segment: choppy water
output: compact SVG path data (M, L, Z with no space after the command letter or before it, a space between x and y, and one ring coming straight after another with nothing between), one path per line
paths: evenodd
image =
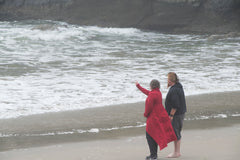
M8 118L41 113L96 107L114 104L129 103L145 100L145 96L138 91L135 86L135 80L139 81L144 87L148 87L151 79L159 79L161 83L161 88L164 98L167 91L166 82L166 76L169 71L173 71L177 72L184 87L186 95L190 95L204 93L240 90L240 37L219 39L218 38L209 40L209 35L176 35L164 34L140 30L132 28L102 28L93 26L91 27L72 25L60 22L44 21L25 21L21 22L0 22L0 113L0 118Z

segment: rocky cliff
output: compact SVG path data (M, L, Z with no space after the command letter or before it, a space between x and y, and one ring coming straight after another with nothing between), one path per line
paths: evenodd
M0 20L3 21L17 20L36 19L44 19L62 21L75 24L84 25L96 25L106 27L133 27L143 29L155 30L163 32L192 33L217 33L240 32L240 0L0 0Z

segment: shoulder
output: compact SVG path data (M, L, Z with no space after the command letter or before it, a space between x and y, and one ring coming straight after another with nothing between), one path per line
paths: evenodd
M169 90L169 95L173 95L178 94L179 90L179 88L175 86L172 86Z
M170 93L174 92L177 88L174 86L173 86L169 89L169 93Z
M160 91L151 91L149 94L150 97L154 97L158 98L159 96L163 96L162 95Z
M149 92L149 95L156 95L160 93L161 92L157 90L153 90Z

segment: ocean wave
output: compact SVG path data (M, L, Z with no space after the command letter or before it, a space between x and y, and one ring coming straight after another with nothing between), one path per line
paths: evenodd
M238 37L234 38L221 39L221 41L207 41L206 35L182 35L166 34L144 31L132 28L103 28L95 26L83 26L71 25L63 22L47 21L18 21L14 22L0 22L0 85L2 102L0 100L1 112L0 119L3 119L45 113L99 107L113 105L139 102L144 100L145 96L138 92L135 86L135 80L139 81L144 87L148 88L151 79L159 79L161 83L161 90L164 98L168 90L167 85L167 78L166 74L170 71L177 72L181 82L183 84L186 95L191 95L229 91L239 91L240 87L239 74L240 74L239 65L240 46Z

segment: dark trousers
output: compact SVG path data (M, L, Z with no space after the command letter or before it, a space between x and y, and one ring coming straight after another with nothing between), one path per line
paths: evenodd
M146 132L146 137L148 144L150 152L151 159L152 158L157 158L157 155L158 145L152 137Z

